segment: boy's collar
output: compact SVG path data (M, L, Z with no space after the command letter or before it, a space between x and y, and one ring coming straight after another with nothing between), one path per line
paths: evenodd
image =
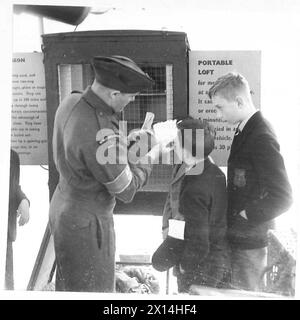
M253 115L257 112L259 111L257 110L255 110L246 117L248 118L246 118L239 123L238 128L240 132L242 131L246 124Z
M209 156L207 157L206 157L202 159L195 159L195 162L191 165L187 165L187 167L185 171L185 173L189 172L192 168L194 168L201 163L206 161L207 159L212 160Z

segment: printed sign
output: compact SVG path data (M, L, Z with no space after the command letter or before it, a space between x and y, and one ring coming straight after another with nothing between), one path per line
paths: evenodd
M48 163L47 132L46 97L45 80L45 76L42 53L14 53L12 62L13 66L12 73L12 86L11 137L11 147L20 155L20 163L23 165L45 165Z
M189 113L192 117L197 118L205 119L211 123L215 128L217 132L215 143L215 148L211 155L217 165L222 166L226 166L235 129L236 128L225 121L217 117L217 112L208 96L208 90L220 76L232 71L240 73L248 80L252 94L253 101L256 108L260 109L260 90L261 68L261 55L260 51L191 51L189 55Z

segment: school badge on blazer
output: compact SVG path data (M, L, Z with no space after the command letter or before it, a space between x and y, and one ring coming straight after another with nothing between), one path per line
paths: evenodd
M235 187L241 188L246 186L246 169L239 168L235 168L234 170L234 174L233 183Z

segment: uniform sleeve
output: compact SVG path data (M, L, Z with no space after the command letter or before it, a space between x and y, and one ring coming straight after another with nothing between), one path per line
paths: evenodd
M148 180L152 168L150 163L142 165L140 164L133 165L127 162L127 144L121 137L113 133L112 133L110 137L100 144L96 141L92 143L82 146L82 155L86 166L97 181L105 186L109 193L124 202L130 202L138 190L143 187Z
M179 211L184 216L186 224L184 237L185 239L185 247L182 258L181 265L184 270L189 271L194 270L200 262L205 259L209 251L209 204L210 200L209 194L204 187L196 188L188 188L181 194Z
M255 144L255 151L252 158L253 164L259 180L259 185L262 191L259 197L252 201L247 203L245 208L247 217L250 222L257 223L273 219L289 209L292 203L292 190L287 175L283 159L280 153L279 145L275 139L267 135L261 135L257 140Z

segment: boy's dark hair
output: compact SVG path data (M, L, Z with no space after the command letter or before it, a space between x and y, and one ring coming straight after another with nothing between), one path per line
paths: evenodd
M196 137L196 133L197 129L202 129L204 130L204 157L206 157L211 153L214 148L214 141L216 133L214 128L208 121L200 119L195 119L191 117L187 117L177 123L177 126L181 133L181 136L182 148L184 148L185 135L185 130L187 129L191 129L192 133L192 141L191 145L192 147L192 151L191 153L194 158L197 154L197 148L202 147L203 147L203 145L198 142L198 146L197 144ZM186 131L186 132L190 132L190 130Z

